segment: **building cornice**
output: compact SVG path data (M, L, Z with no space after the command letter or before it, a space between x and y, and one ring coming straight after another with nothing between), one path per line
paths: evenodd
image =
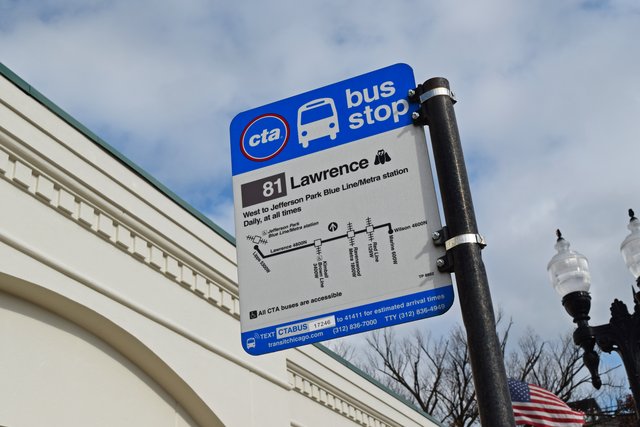
M320 378L291 361L287 361L287 370L290 384L293 390L360 425L367 427L403 427L402 425L387 417L341 390Z
M12 136L0 130L0 177L28 195L99 238L110 243L114 248L127 254L200 298L217 307L239 320L239 308L237 286L229 279L221 275L174 243L164 238L160 232L142 223L113 202L99 198L99 193L74 185L74 180L53 168L45 172L44 161L33 153L27 153Z

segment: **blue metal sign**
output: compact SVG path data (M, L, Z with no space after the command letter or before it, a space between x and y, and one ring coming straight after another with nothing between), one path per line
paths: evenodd
M407 102L407 91L415 87L412 69L404 63L392 66L238 114L231 123L232 174L236 175L328 149L412 124L411 114L416 108Z
M434 262L445 252L429 243L430 233L441 228L433 182L423 128L412 126L411 113L416 109L407 101L407 92L415 86L413 72L407 64L398 64L238 114L230 126L243 347L249 354L261 354L442 314L454 302L450 275L438 272Z

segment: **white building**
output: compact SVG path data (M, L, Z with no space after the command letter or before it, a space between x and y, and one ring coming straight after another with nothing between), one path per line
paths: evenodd
M348 426L435 426L439 424L378 385L322 346L311 345L259 357L248 356L241 348L234 239L189 206L0 64L0 422L0 426L84 426L285 426L305 427Z

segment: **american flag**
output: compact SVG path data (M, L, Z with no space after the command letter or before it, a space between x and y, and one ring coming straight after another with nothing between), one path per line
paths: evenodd
M540 387L515 380L509 378L508 383L512 402L516 425L528 425L536 427L579 427L583 426L585 422L583 413L572 409L554 394Z

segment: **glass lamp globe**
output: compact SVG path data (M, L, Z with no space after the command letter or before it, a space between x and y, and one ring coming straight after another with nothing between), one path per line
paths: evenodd
M633 210L629 210L630 221L628 227L630 233L621 244L620 249L624 260L627 267L637 280L640 276L640 221L634 215Z
M551 282L554 288L559 295L563 297L573 292L588 292L590 287L591 278L589 270L587 258L583 255L570 249L570 243L563 238L559 230L557 231L558 239L555 245L557 252L552 258L548 264L547 269L549 273Z

